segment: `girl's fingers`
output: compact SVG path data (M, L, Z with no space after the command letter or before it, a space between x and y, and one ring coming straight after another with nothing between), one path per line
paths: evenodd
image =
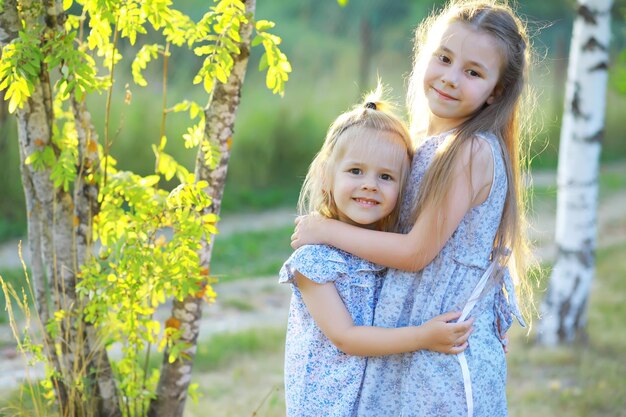
M464 334L455 341L455 345L460 345L465 344L468 340L472 332L471 330Z
M449 353L452 354L458 354L462 352L468 347L468 343L467 342L463 343L463 344L455 346L451 348Z
M438 317L441 321L448 322L454 321L460 317L461 316L461 312L459 311L455 311L457 312L449 312L439 315Z
M457 326L456 331L457 334L462 334L471 333L471 332L473 328L474 318L471 318L466 321L459 323L455 323L455 326Z

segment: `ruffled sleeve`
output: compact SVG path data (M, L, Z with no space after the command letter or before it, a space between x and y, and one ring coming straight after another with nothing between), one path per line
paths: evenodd
M507 341L505 338L507 332L513 322L513 318L514 316L522 327L526 327L526 324L520 312L519 307L515 293L513 282L508 267L505 267L503 273L503 284L499 291L496 293L495 306L495 318L494 327L497 334L503 345L506 345Z
M340 276L348 273L348 265L345 258L334 248L324 245L306 245L297 249L284 264L279 273L279 283L294 283L295 272L297 271L312 281L321 284L336 281Z

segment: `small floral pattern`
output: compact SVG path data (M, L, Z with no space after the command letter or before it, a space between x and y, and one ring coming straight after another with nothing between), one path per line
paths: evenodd
M356 325L372 325L377 293L380 287L382 267L335 248L323 245L305 245L296 250L284 264L279 275L279 283L291 283L293 292L290 306L285 353L285 391L287 416L296 417L347 417L354 416L367 358L347 355L334 346L330 340L323 334L309 313L294 280L295 270L316 283L334 282L337 289Z
M479 137L488 143L492 149L494 164L494 176L489 196L484 203L468 211L457 229L433 262L418 273L413 273L390 269L386 274L376 308L374 326L395 327L422 324L431 318L447 311L462 309L489 264L495 235L501 219L507 188L507 179L499 140L494 135L484 134ZM369 417L466 417L467 411L463 379L457 356L425 351L404 354L369 358L366 369L359 403L358 416ZM475 417L499 417L507 415L506 389L506 363L502 346L502 337L512 322L513 314L522 323L514 296L510 275L505 271L502 278L493 279L470 314L476 319L466 355L471 376ZM438 148L445 139L445 135L427 138L417 150L401 208L401 219L406 233L412 227L408 220L419 185ZM495 324L500 320L500 328Z

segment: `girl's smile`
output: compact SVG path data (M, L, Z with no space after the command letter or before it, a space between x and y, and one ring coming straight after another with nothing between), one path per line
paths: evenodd
M453 97L434 87L431 88L444 100L459 100L454 97Z
M367 207L376 205L380 204L378 201L366 198L353 198L353 200L359 204L364 206Z
M429 134L434 134L455 128L470 117L485 104L491 104L497 95L496 87L499 80L502 59L498 42L492 36L474 29L469 25L457 22L450 25L443 33L425 70L423 83L430 113Z

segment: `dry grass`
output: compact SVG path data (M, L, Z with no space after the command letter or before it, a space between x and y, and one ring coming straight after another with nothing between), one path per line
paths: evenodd
M626 256L626 243L599 251L596 279L591 295L588 316L589 341L584 345L551 349L534 345L532 336L516 325L511 329L511 348L508 357L509 372L508 385L509 408L511 417L552 417L556 416L579 417L626 417L626 321L626 305L621 301L626 293ZM275 417L284 416L284 394L282 384L283 350L270 351L264 348L263 352L250 353L217 370L196 375L195 380L200 386L199 391L204 394L197 404L189 403L185 417L207 416L218 417Z
M239 358L229 366L218 370L197 375L193 380L199 384L199 390L203 395L196 404L188 400L184 417L253 417L275 417L284 416L283 364L284 352L282 348L274 351L253 355L247 355Z

